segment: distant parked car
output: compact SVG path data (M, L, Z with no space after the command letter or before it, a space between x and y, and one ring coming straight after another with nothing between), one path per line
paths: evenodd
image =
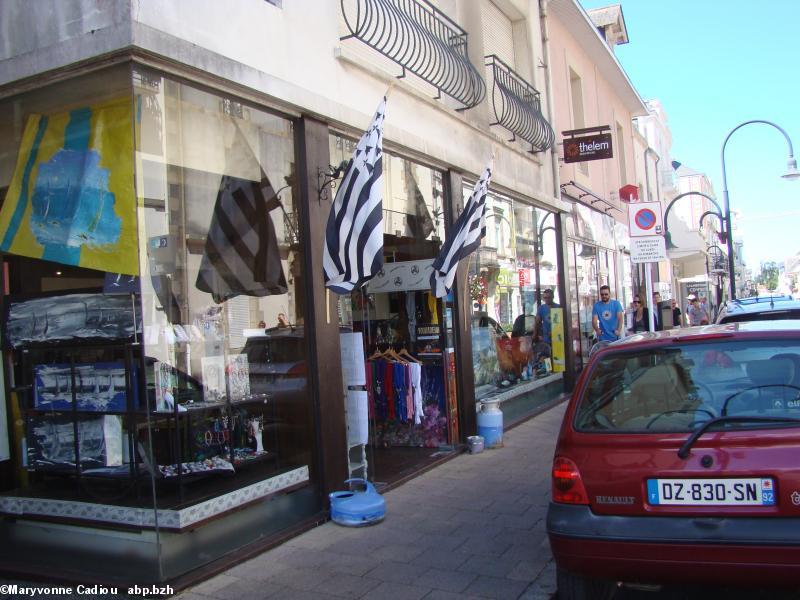
M759 320L773 320L800 319L800 301L789 295L769 295L744 298L729 301L720 309L715 323L724 323Z
M264 333L248 337L241 354L246 355L249 367L250 389L251 394L264 394L268 395L305 393L307 378L306 344L304 331L302 327L267 329Z
M547 532L557 565L558 598L587 600L609 597L618 582L655 585L687 582L747 586L800 586L797 566L800 562L800 470L797 459L800 454L800 320L747 322L643 334L610 344L596 353L582 373L566 409L553 461L551 502L547 514Z

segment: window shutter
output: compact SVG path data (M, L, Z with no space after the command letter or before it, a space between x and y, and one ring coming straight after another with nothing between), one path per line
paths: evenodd
M485 0L481 5L484 45L484 55L495 54L512 69L516 69L514 53L512 22L492 1Z

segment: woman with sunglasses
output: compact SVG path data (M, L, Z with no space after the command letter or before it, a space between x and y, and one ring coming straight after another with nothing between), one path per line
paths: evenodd
M642 304L640 296L636 295L633 300L633 324L630 333L636 333L645 331L649 331L649 309Z

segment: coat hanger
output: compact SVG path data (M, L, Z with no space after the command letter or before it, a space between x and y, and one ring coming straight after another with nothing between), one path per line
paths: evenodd
M376 348L372 355L371 355L366 359L369 360L376 360L382 358L382 354L376 345Z
M397 362L406 364L406 361L395 351L393 347L390 346L384 353L385 357L393 362Z
M421 364L421 362L408 352L408 351L404 346L397 354L402 357L406 358L409 361L414 363Z

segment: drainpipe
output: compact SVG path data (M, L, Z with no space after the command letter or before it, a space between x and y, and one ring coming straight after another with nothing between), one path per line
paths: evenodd
M548 10L547 9L550 0L539 0L540 27L542 42L542 59L544 63L543 67L545 70L545 94L549 111L550 123L555 128L553 95L552 92L549 47ZM551 156L553 179L553 193L555 198L560 198L561 194L559 175L559 168L558 155L554 146L551 152Z
M656 151L648 145L645 151L645 170L647 193L647 200L652 202L652 198L650 196L649 177L649 173L647 157L647 153L651 151L655 158L654 162L656 170L656 185L657 199L660 203L660 190L658 185L657 168L660 158Z
M573 347L569 336L572 330L571 317L566 299L569 298L567 282L568 264L567 254L568 250L564 224L564 220L558 212L554 217L554 222L559 251L559 269L561 275L558 282L559 296L562 300L565 336L566 340L565 347L564 391L571 391L575 383L575 361ZM555 108L552 87L549 48L548 9L549 0L539 0L540 31L542 50L542 60L545 71L545 93L551 126L555 129L555 120L554 116ZM553 182L553 194L555 198L561 199L558 156L555 144L551 151L551 166Z

